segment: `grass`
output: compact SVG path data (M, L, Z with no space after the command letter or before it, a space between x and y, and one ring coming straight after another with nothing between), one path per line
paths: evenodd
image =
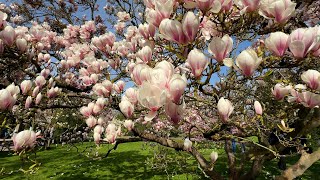
M3 168L0 179L12 180L31 179L31 180L56 179L62 180L67 179L149 179L205 179L193 158L187 153L183 152L179 152L153 144L141 142L120 144L117 150L111 152L107 158L103 158L107 151L113 145L104 145L100 148L96 148L93 143L77 144L78 152L76 148L67 145L54 147L50 150L37 152L37 156L36 160L41 163L38 169L33 172L23 173L20 168L28 170L32 163L22 163L18 156L5 152L0 152L0 172ZM281 172L277 168L277 161L269 161L258 179L270 179ZM227 158L224 154L222 149L218 149L219 157L215 168L225 176L227 176ZM317 173L319 170L320 162L310 168L304 175L302 179L318 179ZM202 152L208 159L212 149L203 149ZM298 158L294 158L289 161L293 162ZM154 154L158 154L155 159ZM85 148L92 146L92 148Z

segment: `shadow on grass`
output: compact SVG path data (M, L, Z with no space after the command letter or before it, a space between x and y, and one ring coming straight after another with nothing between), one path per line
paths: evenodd
M31 162L22 164L18 156L1 153L0 158L1 163L0 168L4 167L4 174L0 175L0 179L60 179L138 179L168 179L167 174L172 175L172 174L177 175L178 179L190 179L196 175L197 179L202 179L204 178L201 173L197 168L197 164L193 161L188 161L188 166L185 170L174 161L167 163L168 168L167 172L149 167L146 163L147 158L152 158L152 154L147 150L141 150L141 144L133 144L133 146L124 146L114 151L106 158L92 160L92 156L88 158L83 154L78 154L74 148L69 151L68 152L66 147L61 147L45 151L41 151L37 153L37 162L41 163L39 169L32 174L25 174L17 169L22 168L26 170L33 164ZM170 158L175 158L177 152L173 151L170 154ZM107 148L105 148L98 150L104 152L99 155L102 157L106 152ZM179 178L183 176L184 178Z

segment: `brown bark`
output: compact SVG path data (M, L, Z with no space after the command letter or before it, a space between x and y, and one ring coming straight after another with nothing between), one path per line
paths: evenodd
M256 157L255 158L255 159L252 164L251 169L245 174L238 179L243 180L252 180L256 179L257 175L258 176L262 169L264 161L265 161L265 157L264 155L260 155Z
M237 178L236 160L234 153L233 153L231 148L230 141L226 140L225 143L225 151L227 155L228 159L229 173L229 179L232 180L236 178Z
M320 148L318 148L317 151L313 152L314 153L309 154L304 151L303 152L298 162L293 165L285 170L280 176L276 177L276 180L291 180L297 177L302 175L311 165L320 159Z

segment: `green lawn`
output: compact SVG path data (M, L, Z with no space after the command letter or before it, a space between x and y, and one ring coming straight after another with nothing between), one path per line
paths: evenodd
M6 152L0 152L0 172L2 168L0 175L0 179L16 180L29 179L107 179L195 179L206 179L198 168L197 164L189 154L184 152L176 152L173 150L161 147L154 144L140 142L132 143L120 144L117 150L112 152L107 158L102 158L106 153L108 149L108 145L103 145L103 147L98 149L94 146L94 143L77 144L78 150L67 145L54 147L50 150L37 152L37 160L41 165L38 170L31 173L24 173L18 170L21 168L26 170L30 167L31 163L22 163L17 155L9 154ZM276 165L277 161L270 161L265 169L259 179L270 179L275 174L280 173ZM227 158L220 149L219 152L219 158L216 167L223 175L227 175ZM316 165L311 167L306 173L303 179L318 179L316 175L319 171L320 164L319 161ZM208 159L212 150L206 149L202 151ZM157 156L157 158L153 158L155 152L161 151L162 155ZM156 167L151 167L155 164L159 165ZM92 146L92 149L88 148L84 148ZM110 144L109 148L113 147Z

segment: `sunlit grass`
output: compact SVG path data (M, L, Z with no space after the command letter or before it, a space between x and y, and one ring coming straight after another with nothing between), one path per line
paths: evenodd
M78 152L76 148L68 145L63 146L59 145L49 150L37 152L36 157L37 162L41 163L38 170L31 173L24 173L18 169L28 170L32 163L23 163L17 155L8 154L8 152L0 152L0 172L3 167L0 179L10 179L14 180L31 179L109 179L198 179L205 179L197 164L191 156L185 152L177 152L171 149L160 147L154 144L142 142L131 143L120 144L117 150L111 152L107 158L103 158L107 151L113 145L105 145L97 149L93 143L77 144ZM277 160L267 162L259 179L270 179L281 172L277 167ZM227 158L222 149L218 149L219 158L216 164L215 168L225 176L227 176ZM302 179L318 179L317 173L319 170L320 162L310 168L305 174ZM205 155L208 160L212 149L204 149L200 151ZM165 155L153 159L154 152L159 152L160 151ZM159 167L151 167L156 161ZM298 158L293 158L288 162L292 162ZM250 161L245 164L249 167ZM30 156L34 159L34 154Z

